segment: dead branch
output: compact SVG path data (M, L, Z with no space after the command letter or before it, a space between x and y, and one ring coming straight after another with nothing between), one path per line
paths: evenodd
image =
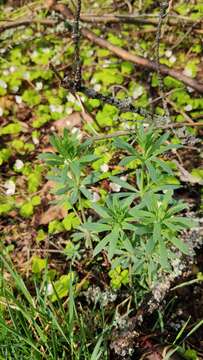
M149 70L157 71L157 65L155 62L140 56L135 55L119 47L112 44L106 40L98 37L91 31L85 28L81 28L81 34L87 39L99 46L107 49L122 59L126 61L130 61L136 65ZM165 65L160 65L160 73L164 75L168 75L182 82L186 85L192 88L201 93L203 93L203 84L199 83L195 80L185 75L179 71L170 68ZM73 19L73 16L70 10L66 6L62 4L58 4L53 1L53 9L61 13L65 18L69 19Z
M39 24L49 26L54 26L59 22L57 21L46 19L22 19L24 20L14 21L10 21L0 26L0 33L6 30L18 27L34 24Z
M127 14L125 15L105 14L101 16L100 15L90 14L84 14L82 13L80 19L81 17L81 21L89 23L102 23L106 24L111 23L118 23L139 24L144 25L149 24L154 25L158 25L158 19L156 15L155 16L146 14L142 15L136 15L132 14L132 15ZM190 24L194 24L195 22L195 27L196 27L203 22L202 19L197 22L197 21L185 17L177 16L168 16L167 24L171 26L183 25Z
M108 139L114 138L116 137L130 135L137 131L132 129L130 130L123 130L119 131L109 134L104 134L96 136L91 137L92 140L95 141L103 140ZM195 123L182 122L180 123L172 123L165 125L160 125L159 128L165 130L173 128L190 127L198 127L203 128L203 122Z

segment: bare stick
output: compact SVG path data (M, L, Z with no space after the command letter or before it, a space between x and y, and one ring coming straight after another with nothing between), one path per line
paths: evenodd
M133 14L129 15L129 14L124 15L110 14L105 14L101 16L96 14L83 14L82 12L81 17L81 21L89 23L120 23L139 24L144 25L146 24L157 25L159 20L158 19L157 15L153 15L145 14L141 15ZM179 16L175 16L169 15L167 22L168 25L175 26L180 25L191 24L195 23L195 27L202 24L203 20L201 19L197 22L196 20L185 17Z
M143 68L150 70L157 71L157 65L155 62L140 56L135 55L119 47L112 44L106 40L102 39L97 36L92 32L85 28L81 28L81 34L86 38L95 44L102 47L107 49L121 58L121 59L129 61ZM160 73L164 75L169 75L182 82L186 85L192 88L201 93L203 93L203 84L199 83L193 79L185 75L179 71L171 69L165 65L160 64ZM56 4L52 7L57 11L60 12L64 17L70 19L72 15L69 9L65 5L61 4Z
M24 26L34 24L39 24L49 26L54 26L60 21L56 21L48 19L23 19L25 20L16 21L12 21L5 24L2 24L0 27L0 33L8 29Z
M116 137L130 135L136 132L136 128L135 130L131 129L132 130L123 130L115 132L114 133L101 135L90 137L93 141L97 141L101 140L110 139ZM181 123L172 123L165 125L161 126L160 124L159 128L167 130L168 129L174 128L189 127L202 127L203 129L203 122L199 123L193 123L193 124L185 122L183 124L183 122Z

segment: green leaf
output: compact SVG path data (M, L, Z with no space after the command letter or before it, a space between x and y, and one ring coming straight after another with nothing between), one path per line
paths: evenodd
M60 299L68 295L71 281L73 280L75 276L74 272L71 272L67 275L62 275L60 278L60 279L53 283L53 286L55 290L56 294L54 293L51 294L51 301L53 302L57 300L58 298Z
M135 208L132 208L129 212L130 215L134 217L135 217L135 221L137 219L141 219L146 217L147 218L153 218L154 216L154 214L150 212L142 210L137 209L137 207L133 207Z
M150 191L146 193L143 198L143 201L148 210L153 213L157 213L158 207L158 203L159 199L158 195L154 194L154 193Z
M155 158L154 160L164 171L170 175L173 175L173 172L171 168L162 160Z
M181 252L187 255L191 254L190 253L190 251L188 245L186 244L176 237L171 237L171 240L170 238L171 243L177 247Z
M108 255L109 259L112 259L113 255L114 256L117 246L117 245L119 238L119 232L118 228L114 228L110 234L108 235L107 235L109 243L108 251Z
M87 222L82 226L86 229L90 231L92 231L98 233L111 230L111 226L109 225L98 223L94 223Z
M170 267L168 262L168 258L167 249L162 238L159 241L159 249L160 259L160 263L164 270L165 269L169 269Z
M83 186L80 187L80 192L84 195L86 199L91 200L92 200L92 194L88 189Z
M176 224L180 224L184 227L189 228L193 227L197 224L196 223L194 220L187 218L189 219L182 217L181 217L175 216L177 217L173 217L172 216L171 221Z
M35 273L39 273L44 269L45 269L47 261L46 259L42 259L36 255L32 257L32 272Z
M80 158L80 162L83 163L88 163L98 160L100 157L96 155L90 154L91 155L86 155Z
M76 226L80 224L80 220L78 219L74 213L72 213L68 214L63 220L62 223L66 231L70 231L71 229L76 227Z
M92 354L90 360L97 360L101 359L101 357L103 353L103 348L101 346L103 339L103 333L99 338L95 346Z
M159 222L154 222L153 235L153 239L155 244L161 240L161 226Z
M132 145L129 144L125 141L119 138L117 138L114 140L114 144L117 148L122 149L127 151L131 154L134 155L138 155L139 157L139 155Z
M20 211L20 215L25 218L28 218L32 216L33 214L34 209L32 203L30 202L26 202L28 203L25 203L21 206Z
M108 236L110 235L108 235L98 243L93 252L93 256L95 256L101 252L101 251L105 249L107 244L108 244L109 240Z
M164 211L165 212L169 204L172 199L173 192L169 190L164 194L164 196L162 202L161 207Z
M5 126L0 129L0 136L2 135L17 134L21 131L22 127L21 127L20 123L12 123L10 124Z
M183 210L188 208L188 205L183 203L179 203L181 204L178 204L170 208L167 212L167 216L170 216L176 214L174 213L178 213L182 211Z
M41 199L39 195L36 195L32 197L31 202L33 206L37 206L41 204Z
M104 208L104 207L97 204L92 204L92 208L103 218L108 218L109 216L109 214L106 208Z
M145 162L147 169L152 180L153 180L156 184L158 179L157 175L157 171L152 164L150 160L149 160Z
M136 155L137 156L133 155L131 156L127 156L120 161L119 164L121 166L125 166L132 162L133 161L138 159L140 158Z
M157 149L159 149L162 144L164 144L169 137L169 133L165 132L167 133L165 133L159 137L153 145L152 148L152 152L153 152Z
M144 250L146 250L146 254L148 255L152 253L156 245L156 238L154 237L154 233L152 238L151 236L147 241L146 245L146 249Z
M57 155L52 153L43 153L45 154L41 154L37 157L41 160L45 161L47 164L51 165L60 166L58 165L63 165L64 163L64 159L63 159Z
M183 146L179 145L180 144L170 144L168 145L167 145L163 147L162 148L157 150L154 152L154 156L157 156L166 152L170 150L177 149Z
M74 189L69 196L69 200L72 205L73 205L77 202L78 198L78 194L79 196L78 191L77 189Z

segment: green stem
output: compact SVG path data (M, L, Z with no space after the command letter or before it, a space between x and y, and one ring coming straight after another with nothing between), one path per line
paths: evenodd
M84 223L86 222L86 218L84 210L82 203L81 195L79 193L79 204L81 212L82 220L83 224Z

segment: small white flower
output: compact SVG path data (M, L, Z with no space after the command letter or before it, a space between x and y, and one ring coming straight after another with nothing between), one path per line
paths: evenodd
M109 168L108 164L103 164L100 166L100 170L103 172L108 172Z
M172 64L176 62L176 57L177 56L173 55L169 58L169 62Z
M37 91L38 89L38 91L42 90L43 86L43 83L41 82L37 82L35 87Z
M78 133L79 129L77 127L73 127L71 131L73 133L71 134L75 134Z
M143 93L143 88L141 85L137 87L136 88L134 91L132 95L133 98L136 99L140 97Z
M32 140L35 145L39 145L39 139L35 137L33 137Z
M47 295L52 295L53 293L53 287L51 283L48 283L47 287L46 291L47 289Z
M95 83L96 85L97 80L93 77L90 82L90 83L94 85Z
M192 110L192 106L193 105L189 104L185 106L184 109L186 111L191 111Z
M31 55L33 57L34 57L38 56L38 52L35 50L34 50Z
M41 50L45 53L49 53L50 51L50 49L48 48L44 48Z
M185 68L185 71L184 69L183 74L189 77L193 77L193 74L192 69L188 68Z
M30 73L28 72L24 72L22 75L23 79L28 80L30 80Z
M90 57L94 54L94 51L93 50L89 50L87 53L87 56Z
M70 127L71 125L71 123L68 119L65 123L67 127Z
M54 61L55 65L60 65L61 63L60 59L57 59Z
M68 107L66 107L65 112L68 116L69 115L72 114L73 110L72 108Z
M194 89L188 86L187 89L189 93L195 92L194 91Z
M16 71L16 67L15 66L11 66L9 70L10 70L10 73L14 73Z
M19 170L23 168L24 164L22 160L18 159L16 160L14 165L17 170Z
M51 104L49 107L51 112L55 112L62 113L63 111L63 106L61 105L57 105Z
M70 93L66 96L68 102L73 102L74 104L76 100L74 96Z
M82 139L82 133L79 128L75 127L73 127L71 131L72 134L76 134L76 135L79 141L80 140Z
M15 99L16 103L18 104L22 104L22 97L17 95L16 94Z
M5 90L7 88L7 84L4 80L0 79L0 87L4 88Z
M111 189L115 192L120 192L121 186L115 183L110 183L110 185Z
M16 189L15 183L11 180L7 180L9 181L6 181L4 185L5 189L6 189L5 194L9 196L10 195L14 195L15 193L15 187Z
M92 202L94 203L100 200L100 197L98 193L97 192L93 192L92 197Z
M172 51L169 49L165 51L165 55L168 59L169 58L172 56Z
M8 76L9 74L9 70L7 69L6 68L3 72L4 77L5 76Z
M128 176L126 175L122 175L124 176L120 176L120 179L124 181L126 181Z
M95 84L93 88L94 88L95 91L100 91L101 89L101 85L99 84Z
M2 116L4 112L3 108L0 107L0 116Z
M18 92L19 88L18 86L14 86L11 90L12 93L14 93Z
M75 102L75 105L80 107L81 105L79 101L77 99Z

